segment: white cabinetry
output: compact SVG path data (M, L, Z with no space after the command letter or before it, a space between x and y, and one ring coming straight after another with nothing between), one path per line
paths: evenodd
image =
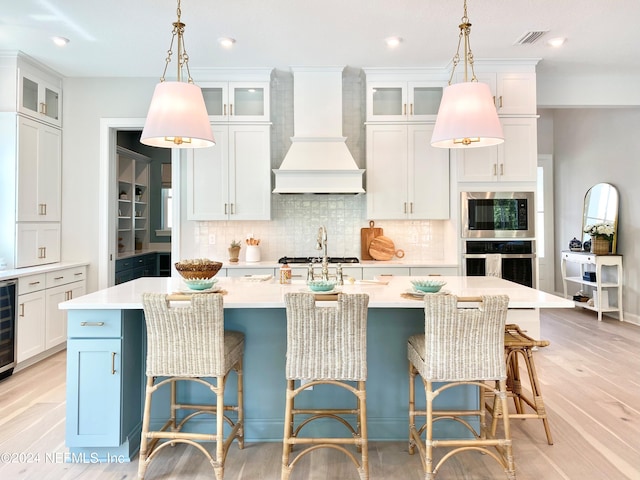
M430 146L430 140L433 130L433 124L373 124L367 126L367 217L373 219L448 219L450 215L449 208L449 152L445 149L438 149Z
M17 220L30 222L39 221L60 221L61 185L61 130L24 117L18 116L18 159L17 182Z
M84 295L86 288L86 266L81 266L57 270L45 273L20 277L18 281L18 312L16 325L17 357L18 364L50 350L52 354L66 343L67 332L66 312L58 309L58 303Z
M231 82L203 82L198 84L201 88L210 120L214 122L243 122L270 121L270 90L268 81L263 82L247 81L239 82L233 81Z
M61 127L62 121L62 95L61 80L59 79L38 71L25 62L18 62L18 97L17 110L19 112L45 122Z
M192 220L270 220L271 187L270 144L270 125L257 125L211 125L217 145L204 149L191 149L187 154L187 219Z
M2 211L0 218L0 256L6 259L10 268L31 266L55 262L60 259L61 179L62 138L61 123L61 78L46 67L22 55L9 55L0 53L0 172L0 204Z
M459 182L535 182L537 167L537 120L533 118L508 117L501 119L505 140L502 144L490 147L465 149L455 149L455 155L457 160L458 176Z
M55 222L53 223L18 223L16 226L16 259L15 264L16 268L60 262L60 223Z
M122 147L117 147L117 190L118 194L117 229L117 244L119 253L140 250L147 247L149 242L149 166L150 158Z
M438 79L428 81L409 81L403 80L381 81L368 81L366 91L367 121L371 122L406 121L435 121L446 82Z
M567 282L593 288L594 305L589 305L585 302L575 302L577 306L598 312L598 320L601 321L603 312L617 312L619 320L623 322L622 286L623 272L622 255L598 255L586 252L561 251L561 268L564 292L564 296L569 299ZM609 290L615 290L617 300L616 305L610 305ZM595 274L595 281L583 279L585 272L591 272ZM568 272L568 263L578 264L577 272Z
M478 81L489 85L491 91L495 102L497 111L499 115L536 115L536 77L535 73L523 72L482 72L476 74ZM464 78L463 73L457 73L457 81L462 82Z

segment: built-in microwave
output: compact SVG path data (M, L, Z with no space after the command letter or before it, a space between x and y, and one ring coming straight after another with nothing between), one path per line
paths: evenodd
M534 220L535 216L534 192L461 192L461 218L462 222L461 229L463 238L535 238Z

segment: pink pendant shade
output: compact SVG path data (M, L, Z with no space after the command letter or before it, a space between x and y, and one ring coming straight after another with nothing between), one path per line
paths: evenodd
M504 142L504 136L489 86L485 83L473 82L463 82L447 86L444 90L437 117L431 141L432 146L442 148L472 148L496 145Z
M157 147L170 148L200 148L213 146L215 143L201 89L195 84L177 81L173 82L165 81L156 85L143 130L140 141L144 144Z

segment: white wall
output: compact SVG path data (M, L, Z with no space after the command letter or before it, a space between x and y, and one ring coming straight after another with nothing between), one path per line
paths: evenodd
M98 79L72 78L64 80L63 122L62 223L62 257L64 261L77 260L90 262L88 273L88 291L96 291L98 283L98 260L99 226L98 222L99 200L100 119L117 117L128 118L145 118L157 79Z
M583 198L586 192L592 185L602 182L610 183L618 188L620 196L618 252L623 255L624 272L623 304L626 320L640 321L640 276L638 272L640 264L640 215L640 195L637 190L640 177L640 144L637 140L640 123L640 108L545 109L540 111L543 123L553 125L552 136L553 152L540 150L540 153L550 153L554 155L555 194L555 246L559 256L560 250L568 248L568 243L574 236L581 238ZM562 285L558 262L556 277L556 291L562 291ZM549 139L540 139L540 144L550 146Z

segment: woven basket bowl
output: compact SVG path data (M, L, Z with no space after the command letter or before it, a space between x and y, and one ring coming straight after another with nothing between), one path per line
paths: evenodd
M177 272L185 279L191 280L194 279L209 279L215 276L221 268L223 264L220 262L212 262L214 261L203 264L197 264L186 262L177 262L175 265Z

